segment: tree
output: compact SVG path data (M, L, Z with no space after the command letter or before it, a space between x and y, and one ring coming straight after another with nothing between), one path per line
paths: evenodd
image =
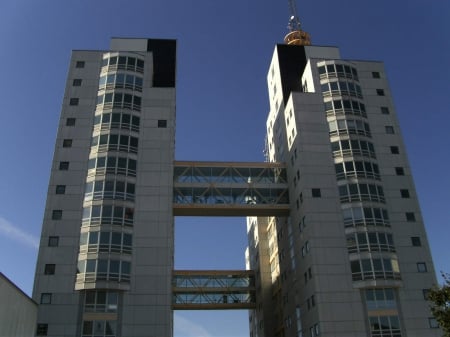
M428 298L431 302L431 310L433 315L436 319L444 333L444 337L450 337L450 274L446 273L441 273L444 280L444 284L440 287L436 287L430 290Z

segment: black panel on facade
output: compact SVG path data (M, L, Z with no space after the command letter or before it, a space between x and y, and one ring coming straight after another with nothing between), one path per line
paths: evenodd
M156 39L148 39L147 46L147 51L153 52L153 64L154 69L153 80L153 87L175 87L176 73L176 40Z
M306 55L304 46L278 44L276 48L278 53L280 72L281 80L283 84L282 93L283 91L283 102L286 104L292 91L302 92L302 88L301 77L307 63Z

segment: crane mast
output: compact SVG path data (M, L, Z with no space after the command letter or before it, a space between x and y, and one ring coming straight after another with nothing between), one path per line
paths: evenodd
M289 11L290 16L288 24L289 33L285 36L284 40L286 44L291 45L303 45L303 46L311 44L310 37L308 33L301 30L301 26L299 18L297 12L296 4L295 0L288 0Z

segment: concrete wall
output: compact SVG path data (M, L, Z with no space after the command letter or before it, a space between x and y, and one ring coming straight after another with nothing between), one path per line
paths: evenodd
M0 272L0 337L29 337L34 336L36 326L37 308L37 304L33 301L4 275Z

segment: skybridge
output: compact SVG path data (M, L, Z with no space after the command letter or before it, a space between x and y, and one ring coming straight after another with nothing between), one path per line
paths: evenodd
M210 271L175 270L173 273L173 282L172 286L173 294L172 308L175 310L212 310L235 309L255 309L255 287L254 272L250 270L216 270Z
M285 164L277 163L206 162L174 161L174 169L173 212L175 216L289 216L289 201L286 168Z

